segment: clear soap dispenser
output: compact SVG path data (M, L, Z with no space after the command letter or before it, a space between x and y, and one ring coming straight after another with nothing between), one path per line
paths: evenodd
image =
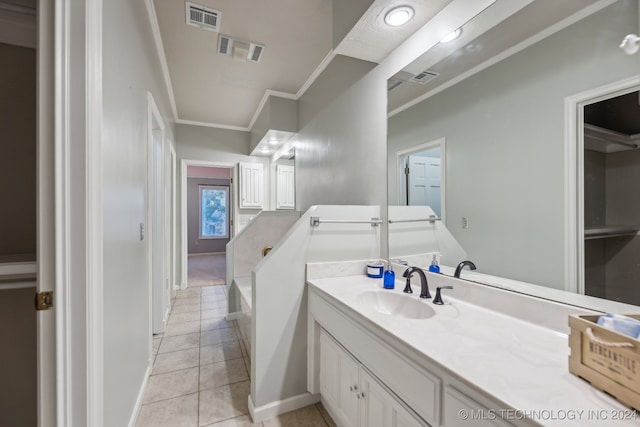
M440 267L439 267L437 258L436 254L433 254L433 258L432 259L431 264L429 267L429 271L435 273L440 273Z

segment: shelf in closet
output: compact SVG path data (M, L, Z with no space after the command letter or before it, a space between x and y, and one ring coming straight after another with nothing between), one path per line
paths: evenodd
M10 254L8 255L0 255L0 290L14 289L28 287L34 287L37 274L36 254Z
M634 226L609 226L605 226L589 227L585 228L584 235L585 240L599 239L608 238L629 236L633 236L637 235L640 230L640 225Z
M640 134L628 135L590 124L584 124L584 149L607 153L638 149L640 141Z

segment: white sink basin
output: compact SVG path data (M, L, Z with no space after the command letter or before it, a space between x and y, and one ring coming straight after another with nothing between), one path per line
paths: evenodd
M410 319L424 319L432 317L435 313L435 310L424 302L415 294L408 295L382 291L368 291L358 295L357 304L363 307L371 308L383 314Z

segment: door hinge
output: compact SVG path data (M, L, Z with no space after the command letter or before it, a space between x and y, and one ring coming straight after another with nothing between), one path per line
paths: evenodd
M230 221L230 226L233 226L234 222L232 218Z
M405 167L404 171L405 175L409 175L410 171L410 168L409 167Z
M46 310L53 308L54 302L53 291L48 291L44 292L36 293L35 306L37 311Z

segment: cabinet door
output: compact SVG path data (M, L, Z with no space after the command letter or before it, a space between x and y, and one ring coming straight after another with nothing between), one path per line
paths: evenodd
M428 425L420 420L400 403L395 396L382 385L365 369L361 367L360 374L360 391L357 396L360 404L360 427L421 427Z
M295 171L294 166L284 165L276 165L277 173L276 209L295 209Z
M323 330L320 337L320 392L336 422L340 425L357 427L358 423L358 371L359 367L358 362Z
M263 205L263 191L264 187L263 180L263 165L258 163L240 163L240 208L244 208L261 209Z

